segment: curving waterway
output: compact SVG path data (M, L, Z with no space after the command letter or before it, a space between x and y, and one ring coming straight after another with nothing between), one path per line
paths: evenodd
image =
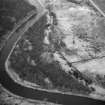
M103 101L96 100L84 97L78 96L69 95L65 94L49 92L47 92L43 90L34 89L27 87L21 85L17 83L13 80L10 77L6 71L5 66L5 64L6 60L12 49L14 44L19 38L23 33L19 34L16 33L21 30L22 30L22 26L23 27L27 28L25 26L29 24L30 22L35 24L35 23L39 17L40 17L44 14L42 13L41 13L36 17L35 15L30 18L27 22L22 24L21 26L17 28L15 32L13 33L12 34L7 41L6 44L0 53L0 82L4 88L5 88L12 93L19 96L35 100L38 100L43 101L45 99L50 102L52 102L67 105L65 104L71 105L69 104L74 105L100 105L105 104ZM29 28L28 26L27 30Z

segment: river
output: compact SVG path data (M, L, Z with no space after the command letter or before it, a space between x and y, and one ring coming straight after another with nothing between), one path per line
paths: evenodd
M69 104L74 105L100 105L105 104L103 101L101 101L85 97L70 95L58 93L48 92L43 90L33 89L28 87L22 86L14 81L15 80L12 80L6 71L5 67L5 63L7 59L7 58L11 52L11 49L12 51L14 45L19 38L20 37L21 37L24 32L22 32L24 30L24 31L29 30L28 29L32 24L32 23L34 24L38 19L39 18L43 15L43 13L39 13L37 17L36 16L32 16L27 22L22 24L21 26L17 28L15 32L13 33L12 34L8 39L5 46L4 47L0 53L0 82L4 88L11 92L12 93L19 96L27 98L34 100L39 100L41 101L46 100L50 102L62 104L67 105L65 104L71 105ZM21 31L21 33L22 34L17 34L18 31ZM21 29L23 28L21 27L25 27L26 30L23 29L25 28ZM31 25L29 26L28 25L31 23ZM27 25L28 27L26 27Z

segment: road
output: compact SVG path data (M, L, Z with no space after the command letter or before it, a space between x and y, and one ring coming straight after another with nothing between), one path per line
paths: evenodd
M51 92L47 92L42 90L34 89L28 87L22 86L19 84L13 81L10 77L6 71L5 64L6 61L8 57L12 52L15 47L16 43L17 43L24 33L24 32L28 30L29 28L30 27L38 21L38 19L42 17L46 12L47 11L43 12L45 11L41 12L43 11L39 12L37 16L35 15L31 16L28 20L28 21L24 23L19 27L12 33L11 34L6 43L6 44L2 50L2 52L0 54L1 55L0 58L0 82L3 86L5 88L9 91L19 96L24 97L35 100L42 100L47 99L47 101L56 103L56 102L60 104L68 104L72 103L72 105L78 105L76 104L85 105L102 105L104 102L96 100L91 99L86 97L76 96L64 94Z

